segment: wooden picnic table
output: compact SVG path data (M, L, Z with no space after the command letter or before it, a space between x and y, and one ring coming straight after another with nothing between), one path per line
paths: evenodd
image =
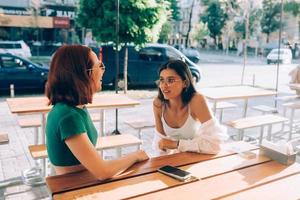
M204 95L209 100L213 101L213 112L216 113L217 102L219 101L230 100L239 99L243 99L244 101L243 117L246 117L247 113L248 101L251 98L259 97L272 96L276 95L277 93L276 91L268 90L256 87L246 86L224 86L222 87L218 87L204 88L200 89L200 93Z
M22 115L37 114L41 114L41 122L42 140L42 144L45 144L45 135L46 115L51 109L53 107L48 105L48 99L44 96L27 96L29 97L13 98L8 98L6 99L9 109L13 114ZM105 114L104 109L119 108L124 108L131 107L141 104L136 100L132 99L127 96L123 94L96 94L93 98L93 103L85 105L88 108L95 108L100 109L100 122L101 124L99 132L102 136L105 132L105 124L104 126L105 118ZM45 169L46 164L44 159L43 162L43 169Z
M86 200L99 199L170 199L247 199L299 199L300 193L297 187L293 187L289 184L297 185L300 184L300 165L297 163L287 166L276 162L267 157L260 155L257 147L244 142L234 142L223 145L221 153L214 155L209 155L194 153L180 153L164 156L156 157L142 163L138 163L119 176L109 180L101 181L95 179L86 171L73 173L65 175L54 176L46 178L47 186L54 200L84 199ZM170 165L177 166L184 170L189 171L195 178L185 182L182 182L157 172L158 168L165 165ZM246 158L235 152L246 151L247 150L251 151L256 154L255 158ZM286 190L279 189L284 187Z
M257 147L253 145L243 142L234 142L232 143L224 144L220 153L215 155L211 155L194 153L180 153L152 158L149 160L135 165L119 176L109 180L104 181L100 181L95 178L87 171L83 171L64 175L52 176L46 178L48 188L54 199L73 199L81 196L86 198L90 195L98 195L100 196L94 199L117 199L130 198L139 195L171 188L181 185L190 184L193 182L197 182L200 180L195 179L190 182L181 182L156 172L157 168L167 165L178 166L192 173L192 175L200 179L212 177L249 167L262 163L270 162L270 159L262 156L258 156L254 159L246 159L236 154L236 151L252 150L257 154Z

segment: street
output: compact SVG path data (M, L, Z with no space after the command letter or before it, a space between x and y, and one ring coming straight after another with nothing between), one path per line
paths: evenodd
M227 85L236 85L241 84L243 67L243 57L239 57L234 55L229 55L201 52L201 58L202 58L198 64L202 71L202 80L197 84L197 88ZM258 57L249 57L247 61L244 74L244 84L257 86L272 89L276 89L277 64L266 64L266 59ZM289 72L298 65L298 60L293 60L293 64L279 64L279 72L278 91L284 93L294 93L294 91L291 91L287 85L290 80Z

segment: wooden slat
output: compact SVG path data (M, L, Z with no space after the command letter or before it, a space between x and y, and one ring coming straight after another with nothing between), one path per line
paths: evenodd
M277 93L275 91L267 90L261 88L257 88L248 86L225 86L225 87L205 88L200 89L200 92L207 98L213 100L219 100L238 99L246 99L251 97L255 97L270 96L274 95Z
M136 177L135 177L91 187L81 189L56 195L54 197L55 200L65 200L74 199L79 197L99 199L120 199L129 198L138 195L168 188L181 185L187 183L178 181L174 179L156 172L145 175ZM255 165L261 163L270 161L270 159L262 156L257 156L256 158L249 160L244 159L238 155L229 156L207 161L181 167L183 169L190 172L192 175L201 179L232 171L233 170L240 169L249 166ZM257 149L255 152L258 153Z
M264 199L280 200L287 199L300 199L300 190L298 187L300 184L300 174L296 174L267 184L244 191L225 197L222 197L223 200L245 200Z
M8 98L6 99L9 108L12 113L20 114L39 113L44 113L49 112L52 107L47 105L48 101L46 97L23 97L21 98ZM87 105L87 108L112 108L131 107L139 104L139 102L126 96L127 95L119 94L102 94L100 95L95 95L93 98L93 103Z
M8 134L2 133L0 135L0 144L5 144L9 143L9 139Z
M130 126L135 129L147 128L151 128L156 126L155 125L154 122L146 120L140 119L135 119L137 120L124 121L124 123Z
M257 127L259 126L273 124L283 122L289 120L287 118L276 115L274 115L268 114L270 115L265 115L250 117L240 119L227 122L225 122L225 124L234 128L239 129L243 129Z
M42 144L40 145L30 145L28 146L30 154L31 154L32 158L36 160L37 159L47 158L48 157L47 148L46 150L46 145Z
M174 200L179 199L199 200L200 199L216 199L228 194L255 187L260 185L267 184L290 175L300 173L300 166L298 163L288 166L280 164L274 161L273 161L253 166L238 170L232 172L209 178L199 181L177 187L172 188L160 191L137 197L131 199L139 200L162 199L166 200L170 199ZM263 196L260 198L256 199L268 199ZM288 199L287 197L282 199Z
M121 135L107 136L103 137L99 137L97 141L96 148L98 150L102 150L119 147L123 147L135 145L138 145L142 143L142 141L136 137L132 135L128 134L123 134ZM48 156L46 145L42 144L43 145L30 145L29 148L31 155L34 159L38 159L47 158Z
M99 137L96 145L96 149L98 150L111 149L109 148L124 147L134 145L138 145L142 143L142 141L136 137L130 134L124 134L120 135L116 135L101 137Z
M37 118L38 117L33 117L31 118L17 119L18 125L22 128L40 127L41 125L41 117Z
M219 109L223 109L236 108L237 106L238 105L229 102L225 102L223 101L221 102L217 102L216 107L217 111ZM212 109L213 105L212 102L211 104L210 102L209 105Z
M130 177L138 176L144 174L150 173L156 171L160 167L165 165L180 166L214 159L231 155L235 154L232 150L232 148L243 150L243 151L257 149L257 147L247 143L241 141L225 144L223 146L222 151L215 155L202 154L194 153L182 153L163 156L152 158L144 162L138 163L134 165L125 172L109 181ZM70 174L54 176L46 178L47 185L50 193L54 194L76 189L108 182L108 181L100 181L95 178L92 174L85 170L80 172Z

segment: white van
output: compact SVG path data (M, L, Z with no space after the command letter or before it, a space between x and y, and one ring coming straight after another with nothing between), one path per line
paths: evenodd
M8 53L19 56L23 57L28 58L32 56L29 46L22 40L18 41L0 41L0 53Z

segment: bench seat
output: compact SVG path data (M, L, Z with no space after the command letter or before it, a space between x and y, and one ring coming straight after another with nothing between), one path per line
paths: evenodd
M99 137L96 145L96 149L100 151L108 149L116 148L121 149L119 148L136 145L141 145L142 141L136 137L132 135L128 134L123 134L121 135L115 135L109 136ZM48 158L48 156L47 149L45 144L40 144L42 145L31 145L29 146L29 150L33 159L37 160L38 159ZM120 156L122 155L117 155Z
M263 135L263 130L264 126L268 126L269 127L268 138L270 141L271 137L271 129L273 124L282 123L283 123L286 121L288 121L288 118L277 115L267 114L269 115L253 116L239 119L226 122L224 123L228 126L235 129L239 130L238 138L241 140L243 139L243 133L244 129L259 127L261 127L261 133L259 141L259 143L261 143Z

